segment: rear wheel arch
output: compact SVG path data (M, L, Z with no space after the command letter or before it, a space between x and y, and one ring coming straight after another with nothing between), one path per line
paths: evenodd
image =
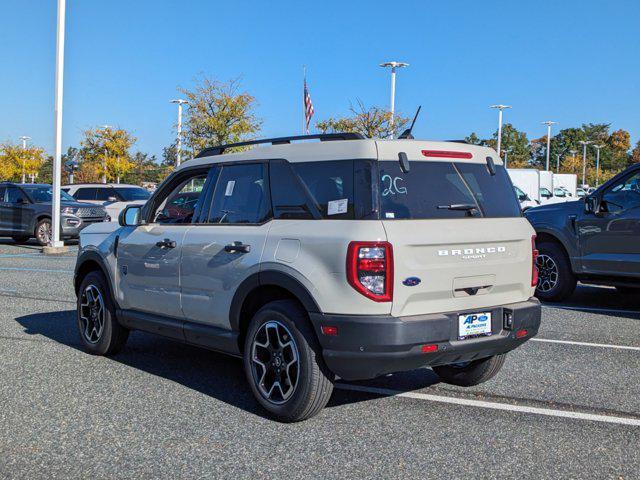
M558 237L550 233L546 232L536 232L536 245L544 243L554 243L558 245L562 250L570 263L572 258L567 247L565 245Z
M320 311L315 301L309 292L299 281L284 273L275 271L268 271L254 274L246 279L238 288L232 302L230 314L231 330L239 332L238 345L241 352L244 345L244 339L249 325L254 315L265 305L273 301L282 300L291 300L297 303L307 314Z

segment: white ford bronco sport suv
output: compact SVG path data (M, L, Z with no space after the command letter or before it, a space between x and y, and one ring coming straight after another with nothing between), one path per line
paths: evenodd
M209 148L170 174L144 206L129 206L120 215L119 222L96 224L82 231L74 281L77 294L77 318L82 344L91 354L110 355L123 348L130 330L142 330L243 358L247 379L259 404L281 421L299 421L315 415L328 403L336 375L349 382L429 366L446 382L467 387L486 381L499 371L508 353L538 333L541 305L532 297L536 280L534 230L522 215L511 182L496 152L488 148L452 142L366 139L357 134L344 133L273 139ZM231 147L270 144L237 153L224 153ZM173 202L176 197L197 199L191 202Z

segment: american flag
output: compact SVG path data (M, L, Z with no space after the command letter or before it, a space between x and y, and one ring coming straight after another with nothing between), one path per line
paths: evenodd
M311 119L314 114L314 109L309 92L307 87L306 78L304 81L304 95L305 119L305 123L306 133L309 133L309 126Z

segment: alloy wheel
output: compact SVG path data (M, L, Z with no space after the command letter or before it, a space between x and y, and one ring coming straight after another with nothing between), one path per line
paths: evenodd
M251 346L251 367L253 379L261 395L268 401L274 404L284 404L293 394L297 386L300 371L298 349L293 336L286 326L276 320L270 320L261 325L255 333Z
M542 292L548 292L558 285L559 275L559 271L558 266L554 259L550 256L545 254L539 254L536 261L539 274L537 289Z
M105 306L104 301L99 289L94 285L88 285L82 293L80 311L80 319L82 326L82 333L86 341L93 344L98 342L102 336L105 322Z
M39 226L36 233L38 240L41 244L46 245L50 244L52 234L52 230L50 222L42 222Z

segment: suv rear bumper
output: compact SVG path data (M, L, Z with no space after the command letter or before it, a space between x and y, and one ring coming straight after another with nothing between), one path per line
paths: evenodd
M511 351L537 334L541 319L541 308L538 299L531 298L527 301L478 310L492 312L492 335L458 341L458 315L471 312L460 312L414 316L409 317L336 315L316 313L309 314L322 347L324 360L330 370L345 380L363 380L394 372L412 370L421 367L471 361ZM324 335L321 331L322 326L337 326L338 334L334 336ZM512 316L512 327L508 329L504 327L504 318L509 312ZM422 345L437 345L437 351L426 353L422 352ZM527 330L526 335L521 338L516 337L517 330Z

